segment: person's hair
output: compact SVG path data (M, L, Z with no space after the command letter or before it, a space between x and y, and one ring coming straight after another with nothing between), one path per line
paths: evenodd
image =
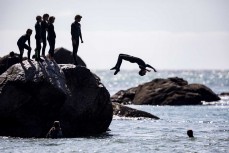
M140 76L144 76L146 73L147 72L143 69L140 69L139 74Z
M56 17L52 16L50 17L49 18L49 22L52 22L56 19L54 18Z
M27 29L26 34L32 34L32 29Z
M78 15L75 16L75 21L77 19L81 19L82 17L82 16L78 14Z
M15 54L12 50L9 55L11 56L9 57L13 57Z
M36 19L37 21L42 19L43 18L39 15L35 17L37 18Z
M188 130L187 133L188 136L191 137L195 137L193 135L193 131L192 130Z
M47 17L48 19L49 15L49 13L48 15L47 13L43 15L43 18L46 18Z

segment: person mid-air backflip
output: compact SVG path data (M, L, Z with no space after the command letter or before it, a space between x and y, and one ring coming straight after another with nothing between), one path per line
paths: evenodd
M151 71L147 69L146 68L148 67L154 70L154 72L157 72L155 68L154 68L148 64L147 64L141 59L137 57L132 56L125 54L119 54L118 60L115 66L116 67L114 67L109 70L117 70L114 73L115 76L120 70L120 67L122 63L122 60L124 60L128 61L132 63L136 63L138 64L140 69L139 74L140 76L144 76L148 70L149 73Z

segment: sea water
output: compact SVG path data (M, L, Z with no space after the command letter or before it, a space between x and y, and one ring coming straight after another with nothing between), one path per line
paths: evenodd
M192 153L196 152L201 153L229 153L229 96L221 96L221 100L213 103L204 103L204 105L198 106L161 106L139 105L129 105L129 107L135 108L141 110L146 111L160 117L160 120L156 120L140 118L129 118L114 116L108 132L97 136L75 138L53 139L37 139L31 138L27 139L23 138L4 137L0 137L0 153L4 152L33 153L45 153L49 152L62 153L68 152L72 153L76 152L101 153L113 153L117 152L128 153L149 153L160 152L171 153L169 152L180 153L188 152ZM186 80L190 83L200 83L205 85L212 89L215 93L219 94L223 92L229 92L229 71L210 70L200 71L181 70L177 71L163 71L155 73L154 72L150 73L143 77L140 77L136 71L127 71L121 70L115 77L111 71L91 71L100 77L102 82L106 87L110 93L112 95L121 90L130 88L157 78L179 77ZM188 129L192 129L194 133L194 138L189 138L186 133Z

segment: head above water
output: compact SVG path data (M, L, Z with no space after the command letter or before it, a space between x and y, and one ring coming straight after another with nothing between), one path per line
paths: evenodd
M188 136L191 137L195 137L193 135L193 131L192 130L188 130L187 133Z
M58 121L54 121L53 127L54 125L55 128L59 128L60 126L60 122Z

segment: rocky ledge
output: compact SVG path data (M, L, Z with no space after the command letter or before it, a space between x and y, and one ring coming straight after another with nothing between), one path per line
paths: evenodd
M93 74L90 70L83 66L75 66L71 64L67 64L59 65L55 62L46 59L42 62L30 61L23 61L23 63L16 64L12 66L0 76L0 135L3 136L26 137L44 137L56 119L60 121L64 137L75 137L85 135L99 134L105 132L108 128L112 120L113 111L109 93L97 76Z
M152 105L198 105L202 104L202 101L211 102L220 100L220 98L209 88L204 85L200 84L188 84L188 82L187 81L182 79L183 78L173 77L175 78L161 79L155 79L150 82L145 83L135 87L125 90L121 90L111 97L111 101L123 104L128 104L145 105L143 104Z
M74 64L73 55L72 57L72 52L68 50L63 47L58 47L60 48L56 48L54 54L54 58L56 62L56 63L61 64ZM0 75L6 71L9 67L15 64L20 62L19 58L19 54L15 53L15 56L11 58L10 55L6 55L3 57L1 58L0 56ZM86 66L85 62L80 58L82 57L77 56L77 59L78 65L85 66L86 68ZM27 60L27 57L24 57L23 60Z
M218 95L220 96L229 96L229 92L223 92Z
M113 115L116 115L122 117L127 117L142 118L160 119L160 118L147 112L131 108L120 104L115 102L112 102L113 110Z

